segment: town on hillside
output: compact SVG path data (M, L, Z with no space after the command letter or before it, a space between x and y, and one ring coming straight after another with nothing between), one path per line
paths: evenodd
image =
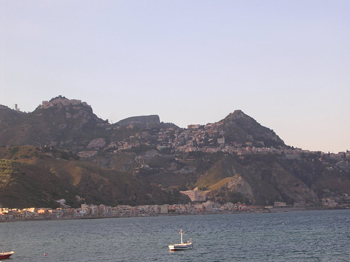
M350 151L334 153L305 150L286 146L270 147L266 147L263 141L250 142L250 141L242 143L232 142L228 143L225 139L225 133L219 128L220 123L209 124L205 125L189 125L187 129L177 129L172 127L149 130L144 130L126 138L121 141L111 142L108 146L105 138L96 138L90 141L86 149L78 152L78 156L82 158L89 158L98 154L101 149L106 152L114 153L127 150L138 148L143 146L150 147L155 145L157 149L145 155L145 159L139 156L139 162L144 162L159 152L175 153L190 152L201 152L212 153L221 152L243 156L249 154L267 154L272 153L279 154L287 159L301 159L303 155L310 153L316 153L337 160L350 159ZM131 124L126 127L131 130L136 126Z

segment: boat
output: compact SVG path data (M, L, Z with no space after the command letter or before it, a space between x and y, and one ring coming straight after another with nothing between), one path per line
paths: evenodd
M2 259L6 259L10 258L10 256L14 254L14 251L6 252L2 251L1 253L0 251L0 261Z
M182 229L179 233L181 234L181 243L179 244L173 244L168 246L171 252L172 251L176 251L185 250L193 248L193 244L192 239L191 239L185 243L183 241L183 233Z

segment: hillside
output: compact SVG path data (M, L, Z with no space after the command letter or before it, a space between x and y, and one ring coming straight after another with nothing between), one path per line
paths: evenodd
M31 113L25 113L0 106L0 159L6 160L3 164L3 182L0 201L4 204L15 198L16 192L24 192L18 199L30 199L31 190L25 188L26 182L17 183L17 188L7 181L19 181L21 172L29 176L24 181L32 176L44 176L48 184L47 190L39 186L42 202L30 202L35 205L52 203L57 197L69 199L76 206L75 195L79 195L92 203L102 203L112 205L119 203L136 205L150 203L156 204L165 203L186 202L189 198L179 195L180 190L206 189L208 198L215 201L243 202L262 205L273 205L274 202L279 201L298 206L313 206L322 205L326 201L343 205L349 205L350 183L350 152L345 152L339 155L305 151L285 144L281 138L272 130L262 125L240 110L236 110L223 119L206 125L192 125L184 129L173 124L161 122L158 115L131 117L112 125L96 116L88 104L79 100L71 100L60 96L43 103ZM58 185L62 190L55 189L54 185ZM57 194L50 194L56 190Z
M178 193L174 195L162 190L158 187L140 181L134 177L127 173L104 169L86 162L78 161L75 156L62 151L51 148L45 148L41 149L28 146L20 147L1 147L0 150L0 192L0 202L3 206L20 208L36 206L37 207L53 207L58 205L54 201L62 198L66 199L68 204L76 207L79 203L76 196L84 198L87 203L112 205L123 204L136 205L157 203L159 204L177 202L188 202L188 198Z
M239 201L253 204L266 205L271 205L276 201L283 201L290 205L301 206L314 206L321 205L322 198L329 198L336 199L338 203L349 203L347 195L350 190L350 173L340 169L330 171L332 159L325 157L322 160L318 154L310 154L302 160L289 160L277 155L269 154L271 155L250 155L243 158L235 156L226 156L214 165L198 179L196 186L201 187L207 187L212 189L211 196L218 201L222 202L229 201Z

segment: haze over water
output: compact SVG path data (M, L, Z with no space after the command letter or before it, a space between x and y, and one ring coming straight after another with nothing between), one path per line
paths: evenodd
M146 217L81 220L34 221L5 223L0 223L0 239L4 249L14 249L15 253L10 261L73 261L77 262L94 261L349 261L350 255L349 245L350 239L350 210L345 210L326 211L285 212L281 213L202 215ZM193 238L194 246L193 250L174 252L168 251L167 245L180 242L179 229L184 231L184 241Z

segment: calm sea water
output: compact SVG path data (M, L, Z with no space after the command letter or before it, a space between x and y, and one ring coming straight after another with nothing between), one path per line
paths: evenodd
M66 261L198 261L330 261L350 261L350 210L338 210L334 211L313 211L278 213L205 215L99 219L87 220L37 221L0 223L0 241L4 249L14 249L15 253L9 261L33 261L37 262ZM169 252L167 245L180 242L179 229L184 231L184 241L193 238L195 248L185 251Z

